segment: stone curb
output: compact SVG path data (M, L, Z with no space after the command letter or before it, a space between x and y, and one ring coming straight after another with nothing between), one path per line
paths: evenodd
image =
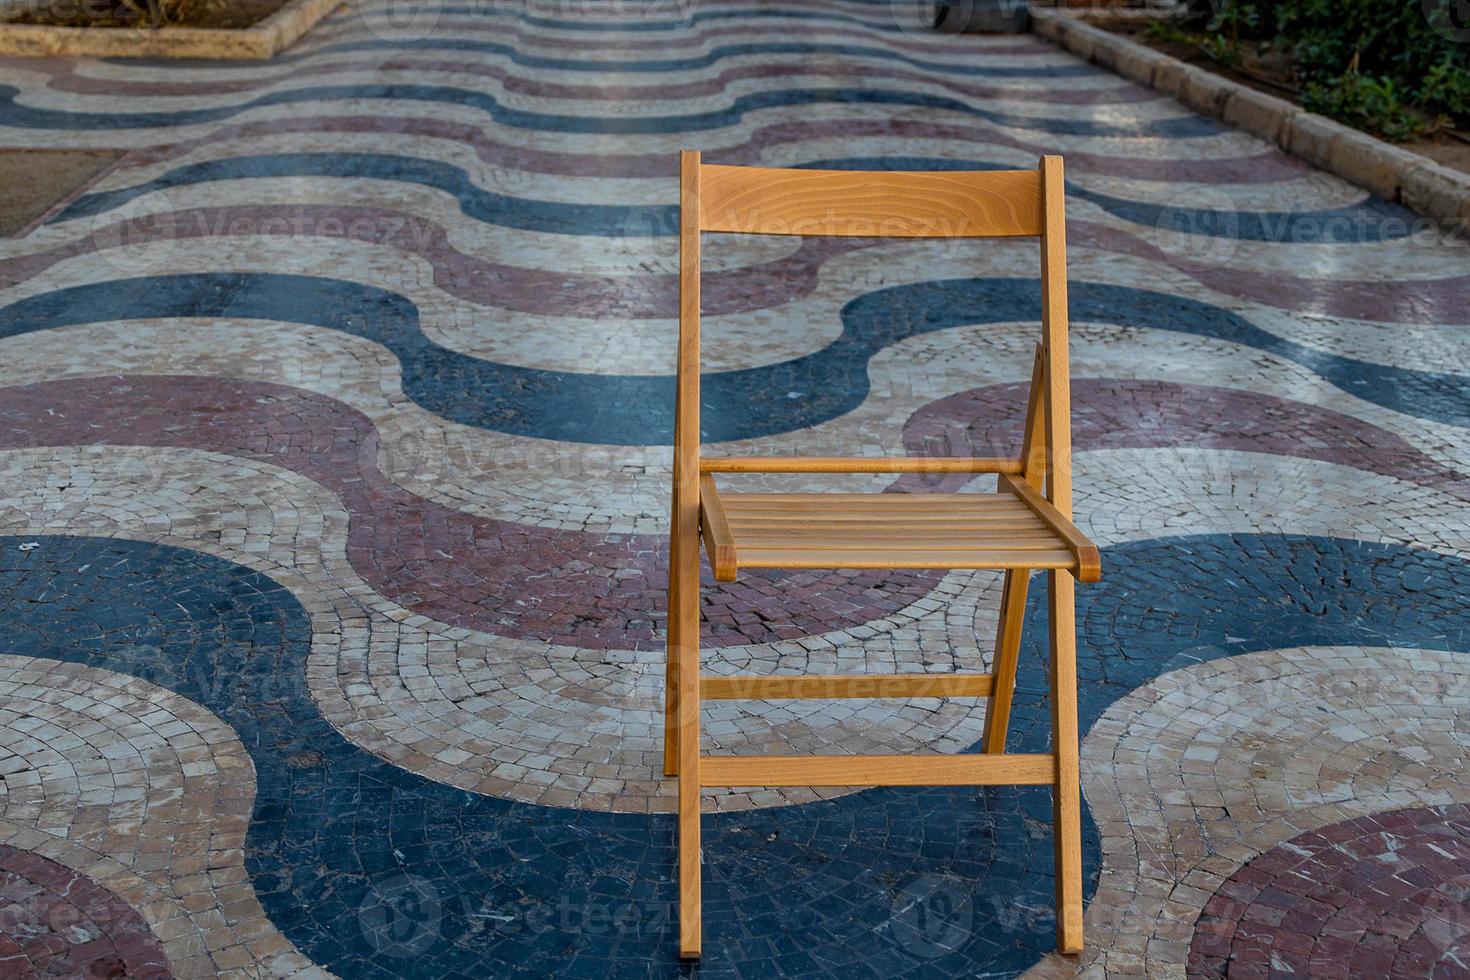
M0 23L0 55L48 57L145 57L247 60L267 60L289 46L340 4L343 0L292 0L256 26L243 29L162 28L158 30L62 27Z
M1251 89L1053 9L1032 7L1034 33L1121 76L1171 96L1189 108L1271 141L1284 151L1435 220L1454 231L1470 227L1470 176L1304 109L1288 101Z

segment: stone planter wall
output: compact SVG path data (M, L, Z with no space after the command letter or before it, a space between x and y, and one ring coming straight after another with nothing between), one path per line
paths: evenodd
M1192 109L1269 140L1287 152L1357 184L1390 201L1396 201L1457 231L1470 227L1470 176L1304 109L1289 101L1262 93L1092 25L1057 9L1032 7L1033 32L1066 49L1124 77L1167 94Z
M65 27L0 23L0 55L51 57L155 57L209 59L267 59L284 50L340 4L343 0L293 0L252 28L239 29L163 28L159 30ZM34 5L39 0L0 0L0 19Z

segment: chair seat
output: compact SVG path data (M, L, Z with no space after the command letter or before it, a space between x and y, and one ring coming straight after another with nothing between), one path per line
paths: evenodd
M1005 490L992 493L710 493L712 480L702 492L704 538L718 579L732 580L741 568L919 568L1068 569L1080 574L1085 570L1079 548L1092 547L1073 527L1071 535L1051 524L1019 494Z

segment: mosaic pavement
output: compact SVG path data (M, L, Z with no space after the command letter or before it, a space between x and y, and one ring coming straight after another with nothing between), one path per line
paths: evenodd
M697 146L714 162L894 169L1031 166L1040 151L1068 158L1078 518L1105 546L1105 579L1078 594L1089 976L1470 976L1470 516L1470 251L1450 233L1029 37L954 37L922 31L909 2L721 0L394 6L370 2L339 12L271 64L0 60L0 146L128 148L119 165L0 251L0 976L117 977L942 977L1076 974L1080 964L1052 956L1049 794L1041 789L728 790L706 796L706 959L696 971L674 959L672 786L660 776L664 543L673 386L675 150ZM1015 446L1037 310L1031 246L712 239L706 255L706 438L736 452L996 453ZM770 573L707 589L706 660L710 672L953 670L986 661L999 585L991 573ZM725 751L968 752L982 732L976 703L714 703L707 712L708 746ZM1012 745L1044 748L1043 603L1030 608Z

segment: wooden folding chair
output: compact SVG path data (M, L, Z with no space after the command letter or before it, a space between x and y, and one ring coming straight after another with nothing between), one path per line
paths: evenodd
M698 957L701 949L700 793L707 786L1045 785L1053 787L1058 945L1066 953L1083 946L1074 604L1074 582L1100 578L1099 551L1070 521L1072 493L1063 169L1060 157L1043 157L1035 171L863 173L702 165L697 151L681 154L680 311L669 598L665 771L678 777L678 842L681 956ZM702 232L887 237L1039 237L1043 333L1036 354L1020 456L1001 458L700 458L700 249ZM732 581L743 568L873 568L1002 569L1005 573L992 674L701 677L698 659L701 537L718 581ZM987 697L982 754L785 757L700 754L701 699ZM1052 753L1004 753L1029 577L1034 569L1048 572ZM724 493L712 475L745 473L997 473L994 493Z

